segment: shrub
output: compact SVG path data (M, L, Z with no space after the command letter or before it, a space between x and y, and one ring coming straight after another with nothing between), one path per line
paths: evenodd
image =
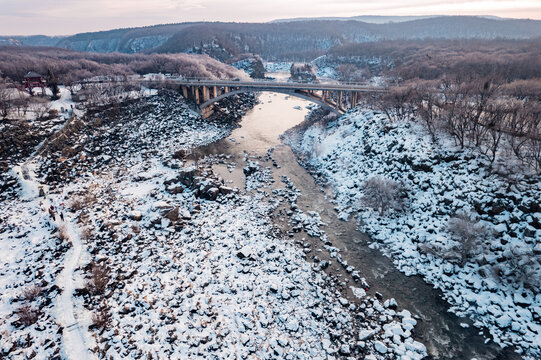
M482 243L490 238L491 234L489 228L474 219L471 215L464 213L459 213L448 221L447 226L447 231L451 234L452 238L456 241L456 245L451 248L450 252L458 258L460 266L464 266L467 261L473 256L477 254Z
M40 286L34 285L23 290L23 298L28 301L32 301L41 295L43 290Z
M99 329L103 329L107 326L110 321L111 316L107 307L102 307L97 311L92 314L92 321L94 326Z
M86 288L89 293L93 295L99 295L104 293L109 280L109 271L105 265L100 265L93 263L91 267L90 277L86 284Z
M74 199L70 202L69 206L73 211L77 211L81 210L86 209L92 206L97 200L96 195L92 194L88 189L84 194Z
M17 309L16 314L18 315L19 319L19 320L23 325L28 326L33 324L36 323L39 317L40 313L40 311L28 305L23 305Z
M365 182L362 186L364 193L362 200L366 206L379 210L380 215L383 215L387 210L402 211L405 209L407 196L407 192L403 184L387 179L380 177L372 177Z
M58 238L63 241L66 242L70 240L66 224L62 223L58 226Z
M83 228L81 232L81 239L87 241L88 241L94 237L94 231L92 227L91 226L87 226Z
M507 263L509 270L511 276L515 279L515 283L518 287L522 286L535 290L541 288L541 265L539 261L539 257L535 255L531 249L524 251L524 248L515 247L510 249L510 256Z

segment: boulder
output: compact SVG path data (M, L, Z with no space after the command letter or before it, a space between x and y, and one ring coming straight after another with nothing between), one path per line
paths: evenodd
M179 218L179 208L177 207L173 208L173 209L166 213L164 217L168 219L173 222L177 221Z
M375 341L374 346L375 350L382 354L383 354L387 353L388 349L381 341Z
M238 251L237 256L238 257L241 259L243 259L252 257L252 248L248 246L244 246Z
M233 188L225 186L220 186L219 188L219 192L224 195L231 194L234 190Z
M171 194L178 194L184 192L184 188L182 186L178 186L172 185L171 186L167 186L166 191L170 193Z
M142 218L142 213L139 211L135 211L134 209L129 215L130 219L137 221L140 221Z
M153 209L158 210L171 210L173 207L174 206L162 200L160 200L153 203Z
M200 197L205 199L214 201L217 197L219 193L220 193L219 188L212 186L214 187L210 187L207 189L202 189L204 190L200 193Z
M181 170L177 179L184 185L189 187L193 185L193 181L195 176L199 175L199 171L194 168L190 168L192 169L185 169Z
M260 169L259 163L251 161L249 161L247 166L243 168L243 173L244 171L245 176L249 176L256 172Z
M370 330L362 330L360 331L358 336L360 341L362 341L367 340L371 338L376 334L376 330L372 330L374 329Z

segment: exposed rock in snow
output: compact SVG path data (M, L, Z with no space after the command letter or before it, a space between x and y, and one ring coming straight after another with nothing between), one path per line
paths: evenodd
M374 344L375 350L382 354L383 354L387 353L388 349L381 341L376 341Z

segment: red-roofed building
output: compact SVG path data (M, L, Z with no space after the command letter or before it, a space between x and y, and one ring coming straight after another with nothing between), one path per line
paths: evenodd
M33 93L33 89L37 87L41 88L43 93L45 86L46 88L46 81L44 77L39 74L35 73L37 72L29 71L25 76L23 81L25 89L29 89L28 90L31 94Z

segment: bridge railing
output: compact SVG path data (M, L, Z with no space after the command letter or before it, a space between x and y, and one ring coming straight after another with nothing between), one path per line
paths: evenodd
M282 81L278 81L275 79L251 79L253 78L245 79L221 79L203 78L193 77L171 76L167 76L164 78L168 80L187 81L196 83L201 82L224 82L228 83L232 82L247 83L277 83L300 84L311 84L318 85L316 84L324 85L322 84L337 85L366 86L370 84L357 82L339 81L337 79L336 83L327 83L308 81L292 81L286 80Z
M174 76L170 75L159 78L146 78L143 76L138 77L134 76L123 80L117 79L88 79L77 82L80 84L105 83L138 82L138 83L170 82L185 83L186 85L225 86L234 86L238 83L239 86L247 86L256 87L259 85L271 85L274 87L307 87L314 88L321 87L330 90L334 90L353 91L357 90L362 91L369 88L375 91L385 91L389 88L385 86L376 86L364 83L354 82L339 82L333 83L290 81L277 81L274 79L218 79L194 77L190 77Z

